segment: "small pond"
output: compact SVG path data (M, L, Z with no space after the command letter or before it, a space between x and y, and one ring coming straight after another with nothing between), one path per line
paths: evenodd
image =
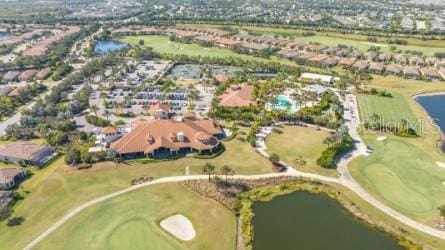
M0 33L0 41L8 39L10 36L9 35Z
M128 46L128 44L117 41L107 40L100 40L102 41L97 41L94 48L94 53L97 55L105 55L111 53L111 52L120 51L124 49Z
M335 200L325 195L308 193L309 192L295 192L290 194L277 197L270 201L266 202L256 202L253 207L253 211L255 215L252 222L254 227L254 237L253 250L269 250L273 249L288 250L300 249L321 250L373 250L377 249L382 250L401 250L403 248L397 244L397 241L387 234L371 227L353 217L344 207Z

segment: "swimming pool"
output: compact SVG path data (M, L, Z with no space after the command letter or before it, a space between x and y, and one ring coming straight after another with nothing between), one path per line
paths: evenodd
M267 104L267 108L270 110L276 110L287 111L291 113L298 111L299 107L297 106L299 106L297 102L284 95L278 95L276 98L276 103L269 103Z

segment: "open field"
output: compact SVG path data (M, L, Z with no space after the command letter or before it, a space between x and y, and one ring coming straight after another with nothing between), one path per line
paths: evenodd
M357 97L359 106L360 116L362 121L369 121L371 116L375 114L379 115L386 122L398 122L402 119L406 119L412 122L416 122L416 118L407 104L403 96L397 93L390 93L394 96L392 98L369 95L363 94L357 94Z
M335 169L325 169L317 165L316 160L327 146L323 141L329 134L327 131L319 131L313 128L292 126L285 126L279 129L283 132L280 134L274 133L268 137L266 142L269 153L275 153L279 155L281 160L289 164L293 167L300 170L334 177L338 175ZM298 165L295 160L300 157L306 162L306 165Z
M257 154L249 144L236 139L225 142L226 152L216 158L207 160L203 159L185 158L179 160L145 164L139 160L118 164L111 162L95 164L92 168L81 171L66 166L63 162L63 157L41 170L36 171L34 175L23 183L19 191L25 198L14 207L14 216L26 219L21 226L7 227L5 222L0 223L0 241L5 249L22 249L26 244L73 208L97 197L128 187L131 180L143 176L161 177L179 175L184 175L186 166L190 166L190 174L201 174L202 166L207 162L214 164L218 169L225 164L229 166L239 174L267 173L272 171L271 162Z
M112 199L89 208L64 225L37 246L36 249L154 249L233 249L235 245L235 236L236 222L233 213L211 199L205 199L190 191L179 183L158 185L151 187L146 187ZM197 233L195 238L187 242L180 241L165 231L159 226L159 222L167 217L179 213L190 219Z
M445 162L445 156L436 149L436 144L441 135L437 133L428 133L428 131L434 131L428 117L419 104L412 99L412 95L421 92L428 92L443 91L445 87L440 81L431 83L419 81L406 80L396 77L388 77L376 76L368 83L370 87L383 88L402 98L405 105L405 110L410 109L415 117L422 119L424 128L419 133L420 137L414 139L389 136L389 140L384 142L376 142L377 134L364 134L363 137L366 143L375 149L369 157L361 157L355 160L350 164L349 168L354 177L365 189L387 205L419 221L432 225L438 214L437 206L445 204L445 184L445 169L438 167L435 162L440 161ZM393 109L401 109L399 106L386 106L386 112L398 113Z

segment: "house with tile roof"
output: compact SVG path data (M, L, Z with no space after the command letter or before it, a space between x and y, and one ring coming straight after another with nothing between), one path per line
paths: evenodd
M252 95L253 95L253 87L250 85L243 84L245 85L232 85L222 94L217 97L220 106L231 107L242 107L246 106L255 105L256 103Z
M23 168L13 167L7 167L3 168L0 168L0 189L5 190L10 189L16 186L20 180L25 178L26 177L26 173Z
M132 130L121 138L110 145L110 150L119 156L124 158L147 157L160 158L178 155L184 155L192 153L205 154L210 154L219 150L221 145L219 140L223 135L223 130L219 124L213 119L208 119L200 120L193 116L184 116L182 120L161 119L149 120L140 119L132 124Z
M37 144L27 141L18 141L0 146L0 161L15 163L22 161L26 164L31 165L41 166L51 159L54 155L54 151L49 145L45 144L41 145Z

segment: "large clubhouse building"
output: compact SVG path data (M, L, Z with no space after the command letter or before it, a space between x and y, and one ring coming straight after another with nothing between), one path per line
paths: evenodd
M147 157L159 158L177 155L183 155L192 153L205 154L210 154L218 150L220 146L219 138L224 134L223 130L215 120L211 119L198 120L194 115L188 114L181 120L161 119L149 120L139 119L133 122L131 131L115 142L111 143L110 149L119 156L124 158Z

